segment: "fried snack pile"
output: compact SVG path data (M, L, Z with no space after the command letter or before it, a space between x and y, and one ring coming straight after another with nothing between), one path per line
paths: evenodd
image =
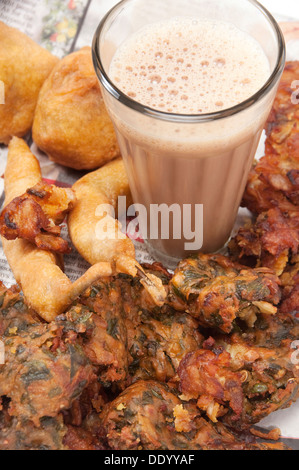
M184 312L177 312L170 306L157 307L138 279L127 275L120 274L97 282L78 298L65 314L50 323L44 323L28 309L16 288L8 290L0 284L0 336L5 345L6 361L0 368L0 395L3 399L0 414L0 449L14 448L27 449L210 449L267 449L267 444L257 444L252 436L238 438L234 429L238 427L235 420L236 413L241 414L244 429L275 408L287 405L294 397L299 385L287 360L289 349L279 349L281 338L273 326L262 337L259 330L248 329L244 347L250 362L247 366L239 362L232 348L241 347L232 335L225 346L221 334L213 340L201 331L196 320ZM211 405L205 410L197 395L191 398L186 378L191 372L190 363L196 355L196 368L200 367L198 356L200 351L219 357L207 369L203 366L204 382L209 389L209 395L204 395L206 404L208 399L219 412L210 415ZM219 397L209 385L209 368L214 366L215 377L232 396ZM249 392L256 383L254 374L261 361L267 372L264 381ZM286 316L286 326L282 323L286 338L294 327L290 318ZM151 270L167 284L168 278L157 265ZM266 407L267 401L266 383L276 404ZM221 361L221 354L231 357L232 363ZM262 342L268 349L258 357ZM242 400L247 400L247 405L242 408ZM235 399L238 391L239 397L237 407ZM252 371L245 374L246 367ZM254 406L258 395L258 406ZM279 358L274 356L279 350Z
M0 81L4 82L5 103L0 105L0 143L7 144L13 136L23 137L31 128L39 93L43 83L59 59L40 46L24 34L14 28L8 26L0 21Z
M38 147L46 153L50 159L60 164L77 169L96 169L119 155L119 151L112 123L107 113L101 93L99 84L93 67L90 47L86 47L65 57L56 65L44 84L39 95L32 130L33 138Z
M112 125L104 106L98 82L92 66L90 48L84 48L59 61L23 35L0 22L0 42L5 46L0 55L0 78L6 85L6 102L0 115L0 143L10 141L5 179L5 207L0 217L0 229L5 254L19 286L8 289L0 282L0 344L4 345L5 361L0 366L0 449L69 450L205 450L218 449L245 450L283 448L280 444L258 443L250 431L252 426L274 411L290 406L299 396L299 369L292 359L294 341L298 339L299 289L299 160L298 107L291 103L292 81L298 78L299 62L288 63L266 129L267 136L265 156L252 168L243 202L256 216L255 223L242 228L230 244L230 256L199 254L180 262L173 276L159 264L140 266L136 261L133 243L124 235L113 213L118 195L130 196L128 183L117 145ZM25 134L31 127L34 111L33 140L52 160L75 169L94 169L114 159L111 163L79 179L70 191L43 183L39 164L24 141L16 137ZM62 254L70 251L58 227L68 212L68 227L74 247L92 265L74 284L63 272ZM97 226L104 218L118 238L106 241L97 236ZM20 39L24 46L21 59L12 52Z
M75 200L75 196L72 190L60 188L54 185L50 185L44 182L39 182L34 187L27 189L26 193L19 197L14 198L4 209L0 216L0 234L8 240L13 240L19 238L27 240L31 242L41 249L61 253L69 253L71 250L67 241L60 237L61 229L59 226L63 221L66 215L73 207Z

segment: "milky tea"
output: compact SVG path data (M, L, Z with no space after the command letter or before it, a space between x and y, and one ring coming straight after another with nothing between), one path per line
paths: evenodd
M148 219L151 205L165 204L170 208L174 203L182 209L182 221L170 217L170 226L180 223L180 230L171 230L169 239L148 240L156 255L178 259L193 251L215 252L220 249L229 239L264 123L271 109L273 94L236 114L226 117L198 121L198 115L221 112L248 100L263 87L270 75L270 64L263 50L257 41L231 24L218 21L202 21L195 18L175 18L146 26L133 34L118 47L110 63L109 75L115 86L131 99L149 108L169 114L169 119L157 119L139 113L107 98L107 105L113 121L126 167L134 202L146 206ZM194 243L186 245L187 238L183 230L183 211L187 204L194 208L203 205L203 228L196 225L196 214L191 212ZM203 244L198 245L199 238L195 233L203 229ZM182 115L188 115L185 123Z

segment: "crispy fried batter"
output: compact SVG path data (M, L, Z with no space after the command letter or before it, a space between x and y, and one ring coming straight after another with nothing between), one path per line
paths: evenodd
M56 316L65 311L75 298L97 279L104 275L109 275L113 272L109 263L99 263L91 267L78 279L73 283L62 271L63 264L61 255L39 249L27 240L18 239L14 240L7 240L2 238L4 252L16 280L22 289L28 305L33 308L47 321L52 321ZM30 188L41 182L41 172L39 163L23 140L14 137L9 144L8 158L5 173L5 205L9 204L14 198L22 195ZM18 164L22 160L22 167Z
M0 217L0 234L8 240L14 240L17 238L25 239L36 245L38 248L59 253L69 253L71 249L67 241L60 237L61 230L59 225L63 220L65 216L71 209L75 201L75 195L71 189L63 189L53 185L49 185L44 182L39 182L34 187L27 189L26 193L19 197L14 198L3 210Z
M8 26L4 23L0 21L0 81L4 82L5 103L0 103L0 143L8 144L10 140L13 136L17 136L22 137L29 131L32 125L34 113L40 89L43 83L50 73L58 59L45 49L40 46L27 36L16 29Z
M240 228L237 234L231 241L229 245L229 250L232 257L236 260L246 265L261 267L262 266L268 267L274 270L279 277L286 267L290 257L296 255L299 250L299 212L283 213L277 208L273 208L266 212L261 213L255 222L246 227Z
M63 423L62 415L56 418L46 417L42 418L40 422L40 427L35 427L32 422L22 419L12 418L6 413L1 415L0 411L0 450L66 450L67 448L63 442L64 437L67 432L67 429Z
M201 417L199 411L196 407L184 404L166 385L158 382L140 380L128 388L113 401L105 407L101 415L103 426L108 444L111 449L126 450L213 450L247 450L264 447L248 443L240 440L231 433L220 423L214 424Z
M62 59L54 68L52 72L45 82L40 92L34 118L32 133L34 142L48 155L50 159L60 164L77 169L96 169L119 155L119 151L112 123L107 113L101 93L99 84L93 67L90 47L85 47L80 50L70 54Z
M10 397L9 416L18 416L19 422L24 421L28 422L28 431L42 425L44 416L58 417L62 409L70 409L71 417L64 442L67 447L79 446L89 448L102 448L103 444L99 441L102 427L97 421L92 411L86 411L92 399L93 408L99 411L105 404L100 391L92 385L96 373L97 379L107 387L116 384L121 388L140 377L169 379L174 376L180 361L184 354L199 347L203 338L197 331L196 322L186 314L173 312L168 307L158 308L138 280L126 275L119 275L98 282L78 299L65 314L57 317L56 321L49 324L43 323L31 314L15 288L7 290L0 283L0 297L2 304L0 311L0 332L7 353L5 365L0 366L0 396ZM84 394L91 382L92 389L84 400ZM13 431L6 429L0 439ZM25 435L23 446L27 447L28 436ZM81 396L79 405L75 408L76 398ZM99 436L95 438L96 431Z
M229 354L225 351L218 354L208 350L201 349L190 353L181 361L178 373L180 380L180 389L185 400L197 399L197 406L207 412L207 416L215 423L217 419L223 411L223 405L228 404L237 418L241 417L243 405L242 376L241 372L234 372L231 368L231 359Z
M5 352L5 364L0 366L0 396L4 395L11 398L9 409L10 416L16 416L20 419L32 421L37 428L40 424L40 419L46 416L55 418L62 409L70 407L73 401L94 378L93 368L84 353L77 338L75 326L71 329L61 322L47 324L35 320L30 314L22 299L10 291L6 292L1 284L3 302L0 313L0 321Z
M267 136L266 143L265 156L258 162L254 166L250 174L242 204L250 209L253 213L259 213L278 206L282 212L289 211L298 210L299 200L299 108L294 99L294 89L292 86L293 81L298 80L299 70L299 61L287 63L279 87L275 102L266 126L266 132Z
M299 372L295 364L291 363L292 343L298 337L299 331L298 325L291 316L280 314L276 316L271 316L260 314L254 328L249 328L227 335L216 335L204 343L205 349L193 352L187 355L181 363L178 372L180 379L179 387L185 399L198 399L197 405L214 421L220 419L229 426L239 429L245 429L278 409L287 407L299 397Z
M0 428L0 447L15 446L15 430L20 429L23 437L18 439L19 448L41 448L42 442L51 449L56 432L55 448L86 449L173 449L239 449L268 448L238 441L219 420L231 427L242 428L249 426L276 409L287 405L297 397L298 383L288 357L291 341L299 335L291 316L278 317L259 314L255 328L244 327L242 332L229 335L218 335L203 342L203 337L197 330L197 322L184 312L175 312L169 306L157 307L138 279L121 274L101 280L91 287L75 302L68 311L49 324L43 323L29 311L15 288L7 290L0 284L0 333L8 355L6 364L0 367L0 394L10 398L7 408L11 421ZM123 391L113 402L107 404L107 396L100 383L105 386L110 397L137 379L136 383ZM174 389L169 389L157 380L173 380ZM153 267L152 272L167 281L167 275ZM44 416L52 416L51 425L45 430ZM178 378L183 395L180 399L175 390ZM205 411L216 423L201 416ZM61 428L61 411L64 407L64 424ZM37 428L41 429L40 439L35 438ZM199 375L194 372L202 365Z
M201 344L204 338L198 331L198 327L197 322L188 315L165 307L160 310L156 309L152 311L145 309L139 310L135 309L135 317L130 314L130 320L126 321L128 336L128 342L131 359L129 367L129 371L134 380L142 378L144 379L153 378L162 382L166 382L174 376L179 366L181 359L190 351L196 350Z
M292 259L290 264L287 267L281 277L281 281L283 289L282 298L282 302L280 307L280 311L284 313L290 313L298 316L299 312L299 256L297 255Z
M82 295L69 311L67 315L71 317L73 321L89 314L94 325L93 330L84 346L84 351L93 363L102 367L99 376L102 383L108 386L116 382L122 389L133 380L141 378L167 381L174 376L181 360L188 352L195 350L202 344L203 338L197 330L197 322L187 314L173 311L169 306L157 307L143 287L138 279L127 275L119 274L118 276L104 279L96 283Z
M128 204L132 202L126 173L122 159L117 159L103 167L82 177L73 185L73 189L76 195L77 200L68 217L68 227L71 239L75 247L84 259L86 259L90 264L94 264L100 261L106 261L111 263L121 256L127 256L135 259L135 251L133 243L125 234L121 232L121 227L113 212L116 212L118 196L123 196L127 198ZM102 229L106 231L101 238L102 232L100 231L102 219L104 219L105 225Z
M178 310L184 310L197 319L202 326L217 328L222 331L228 333L232 330L235 321L238 317L252 326L256 319L256 314L260 311L270 314L275 314L277 310L276 306L280 300L279 279L267 268L250 269L233 262L227 257L220 255L207 255L199 254L180 262L169 284L170 289L168 299L169 304Z

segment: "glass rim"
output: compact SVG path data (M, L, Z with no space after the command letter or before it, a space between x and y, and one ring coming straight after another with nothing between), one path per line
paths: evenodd
M261 12L276 34L278 46L278 57L273 71L268 79L260 89L247 99L232 107L215 112L198 114L181 114L161 111L142 104L129 97L114 84L106 72L102 62L99 50L99 46L102 33L106 23L115 12L133 0L122 0L109 10L100 22L94 34L92 45L92 58L96 74L103 87L118 101L124 105L144 115L166 121L181 123L186 123L207 122L232 116L250 107L262 99L277 83L277 78L283 70L285 63L286 54L285 41L281 29L272 14L262 5L256 0L242 0L249 2Z

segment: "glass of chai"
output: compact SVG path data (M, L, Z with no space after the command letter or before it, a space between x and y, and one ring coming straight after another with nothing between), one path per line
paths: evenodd
M255 0L125 0L116 5L104 18L95 33L93 45L93 62L100 82L105 103L114 125L125 166L142 234L152 255L169 267L174 266L179 259L194 251L217 252L226 244L232 231L249 173L265 122L270 112L285 62L285 47L282 34L273 17Z

